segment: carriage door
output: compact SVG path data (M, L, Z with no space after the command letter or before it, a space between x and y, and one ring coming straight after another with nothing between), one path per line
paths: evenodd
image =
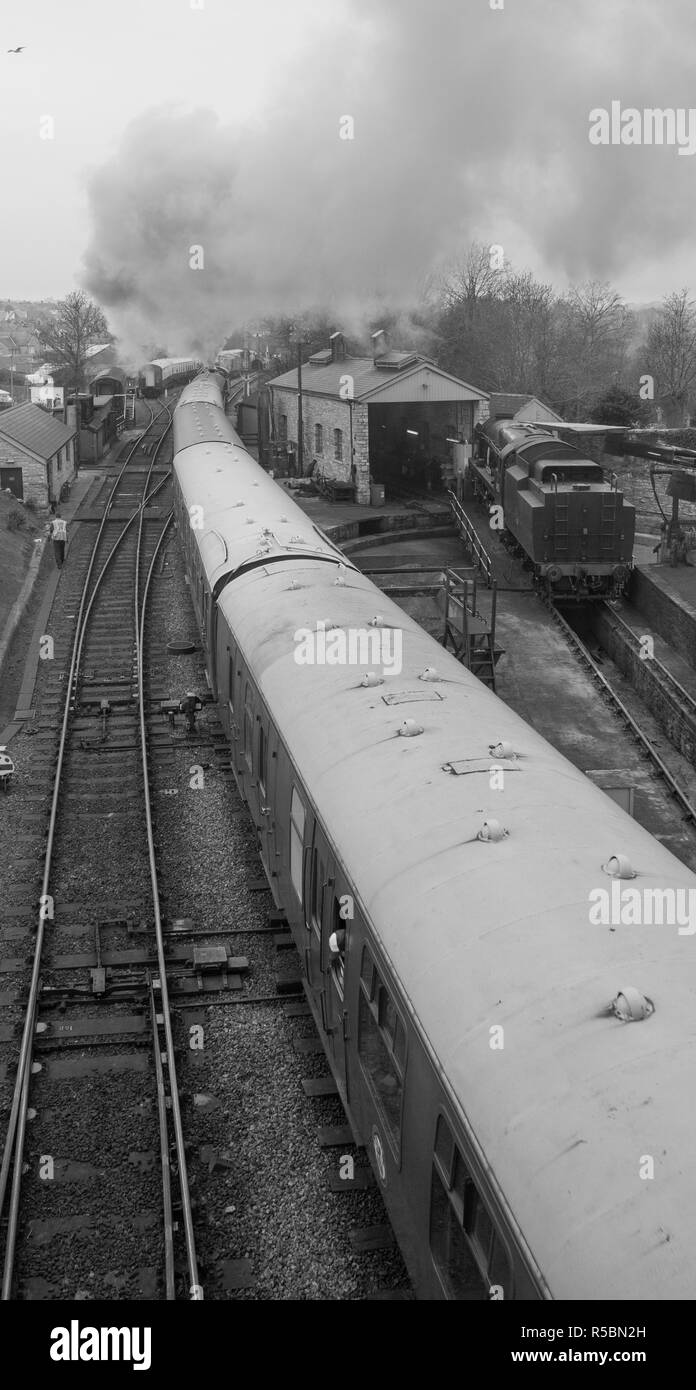
M305 945L305 968L308 982L312 992L315 1005L319 1009L323 986L323 956L322 919L324 899L327 889L327 877L329 861L329 850L320 827L314 819L312 835L306 855L304 897L306 938Z
M269 882L273 886L273 876L276 871L274 810L276 791L277 739L274 727L269 722L266 715L262 713L258 727L258 829L259 851Z
M326 891L324 905L324 935L326 943L325 966L325 995L326 1029L337 1071L346 1084L344 1019L345 1015L344 992L344 982L347 938L350 923L341 918L341 898L337 895L335 883ZM330 949L330 941L334 936L339 948L337 952Z
M314 1003L320 1016L322 1029L329 1043L341 1077L345 1079L343 983L345 952L333 953L330 948L330 935L346 926L340 919L340 902L336 895L336 882L334 861L320 827L315 823L311 848L307 856L305 899L306 953L306 972Z

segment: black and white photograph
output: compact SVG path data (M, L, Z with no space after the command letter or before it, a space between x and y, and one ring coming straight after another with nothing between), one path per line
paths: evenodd
M51 1330L35 1351L42 1375L93 1362L155 1372L178 1317L167 1304L206 1302L184 1316L188 1335L240 1326L228 1304L483 1302L497 1307L457 1315L457 1330L484 1335L501 1362L650 1366L650 1320L696 1297L696 266L696 13L688 0L256 0L5 0L0 25L3 208L0 224L0 1258L2 1336L16 1318Z

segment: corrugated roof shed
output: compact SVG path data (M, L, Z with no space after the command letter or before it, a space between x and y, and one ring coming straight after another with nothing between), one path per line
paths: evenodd
M49 414L38 406L28 403L5 411L0 417L0 435L23 447L40 458L47 460L54 456L75 434L76 430L56 420Z

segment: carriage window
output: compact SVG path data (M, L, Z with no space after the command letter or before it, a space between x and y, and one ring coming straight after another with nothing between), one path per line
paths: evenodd
M465 1301L488 1300L493 1285L502 1287L504 1297L511 1296L512 1276L509 1258L505 1247L496 1230L491 1217L456 1145L447 1122L440 1115L436 1129L431 1194L430 1243L434 1261L450 1299Z
M267 770L267 746L265 732L262 726L259 731L259 765L258 769L259 789L263 797L265 797Z
M228 703L230 714L234 714L233 699L234 662L234 657L230 654L228 657Z
M361 972L361 981L367 995L367 999L372 999L373 995L374 969L372 958L368 949L364 947L363 954Z
M405 1063L405 1033L392 1000L365 947L361 976L358 1047L362 1066L376 1101L382 1111L393 1140L398 1144L400 1131ZM398 1049L396 1041L398 1028L402 1036Z
M312 865L311 890L311 917L313 926L317 936L321 937L322 902L323 892L324 870L317 847L313 850Z
M305 816L305 808L296 788L293 788L290 815L290 870L292 883L299 900L302 901L302 877Z

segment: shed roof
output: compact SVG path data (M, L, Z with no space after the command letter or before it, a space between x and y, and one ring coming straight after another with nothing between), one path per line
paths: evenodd
M559 421L563 418L537 396L523 393L505 393L495 392L490 394L489 401L489 406L492 418L514 418L517 412L532 402L539 406L540 410Z
M0 419L0 435L23 447L40 458L47 460L54 456L75 434L76 430L56 420L49 414L36 405L28 403L13 408L3 413Z
M324 364L307 364L303 367L302 384L303 393L341 398L341 382L347 375L353 379L353 400L372 400L389 391L397 381L403 383L412 378L418 379L424 368L452 386L451 399L465 398L488 399L488 393L463 381L435 366L430 359L422 355L409 354L407 358L411 365L399 369L396 360L402 354L391 354L391 362L379 367L371 357L348 357ZM272 380L269 385L297 390L297 370L293 369ZM414 397L418 394L414 380Z
M96 432L100 427L111 412L113 397L108 395L108 397L99 399L104 400L104 404L94 410L93 414L90 420L83 428L90 431Z

